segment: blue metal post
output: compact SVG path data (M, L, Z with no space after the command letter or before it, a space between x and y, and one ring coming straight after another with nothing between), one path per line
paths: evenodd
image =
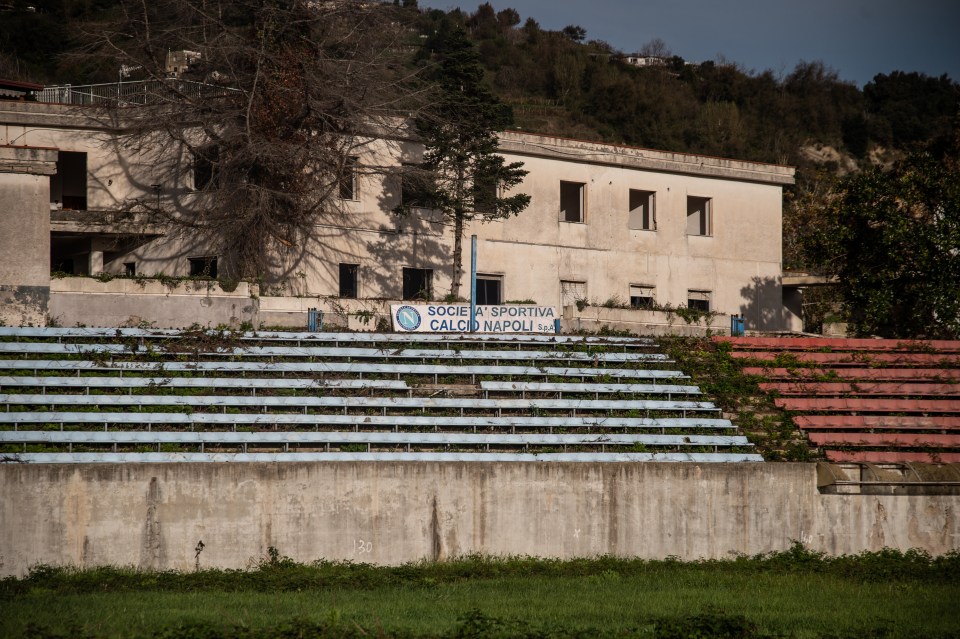
M731 318L731 336L743 336L745 331L744 330L744 318L736 315L732 315Z
M475 234L471 236L471 283L470 306L470 332L475 332L476 326L476 285L477 263L477 237Z

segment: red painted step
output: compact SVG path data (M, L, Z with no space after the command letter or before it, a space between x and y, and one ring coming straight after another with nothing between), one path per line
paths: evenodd
M804 352L788 353L768 351L737 351L730 353L732 358L762 361L776 361L778 356L787 355L792 359L800 363L825 364L844 366L862 366L874 364L889 364L935 366L955 366L960 365L960 355L954 354L926 353L899 353L891 352L869 353L829 352Z
M808 434L809 441L819 446L852 446L934 448L960 448L960 434L914 433L850 433L818 432Z
M894 463L913 462L940 463L960 463L960 453L947 452L939 453L896 451L842 451L828 450L825 455L829 461L840 462Z
M920 383L881 383L803 382L786 381L782 382L763 382L758 385L764 391L775 391L782 395L813 395L818 396L841 395L855 395L929 397L960 397L960 384Z
M800 351L830 350L835 351L892 351L930 353L934 351L944 353L960 353L960 340L903 340L828 338L785 338L763 337L718 337L712 338L716 342L730 343L735 349L781 350Z
M868 430L872 429L885 430L960 430L960 417L948 416L909 416L887 415L874 416L856 415L802 415L794 417L794 423L802 430Z
M847 367L835 368L781 368L743 367L743 374L761 376L771 380L818 378L838 378L846 380L894 381L903 380L911 380L915 381L924 380L948 382L954 380L960 383L960 369L924 368L851 368ZM957 391L960 392L960 384Z
M899 399L859 399L837 398L795 398L787 397L774 399L776 406L789 410L801 412L823 412L827 411L842 412L927 413L960 413L960 400L921 400Z

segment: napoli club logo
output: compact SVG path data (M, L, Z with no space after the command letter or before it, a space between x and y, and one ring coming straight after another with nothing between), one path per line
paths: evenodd
M398 324L403 330L410 331L414 331L421 325L421 315L417 310L410 306L401 306L396 313L396 319Z

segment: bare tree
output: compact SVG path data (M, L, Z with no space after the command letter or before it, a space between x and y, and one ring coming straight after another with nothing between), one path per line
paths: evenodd
M270 272L272 261L283 251L303 250L317 221L340 214L343 192L357 169L353 161L363 147L404 125L416 106L412 67L406 64L410 35L403 22L408 12L391 6L357 0L119 0L119 19L110 25L99 25L87 55L112 60L119 68L132 70L143 82L142 106L115 111L127 151L139 151L169 163L170 175L180 188L168 191L169 207L163 210L172 224L208 236L222 253L233 276L261 276ZM171 55L186 68L172 78L169 63Z
M664 41L660 38L654 38L643 45L639 52L640 55L646 57L669 58L673 55L672 52Z

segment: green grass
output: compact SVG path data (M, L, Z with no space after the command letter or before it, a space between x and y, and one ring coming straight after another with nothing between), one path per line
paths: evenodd
M960 553L933 560L924 554L887 551L831 560L796 547L782 554L723 562L640 561L605 557L567 562L512 558L499 560L479 559L388 567L322 562L311 565L295 564L272 551L271 558L250 571L150 572L108 568L81 570L38 568L25 578L0 580L0 636L168 637L326 637L381 636L451 637L573 636L710 637L960 637Z

